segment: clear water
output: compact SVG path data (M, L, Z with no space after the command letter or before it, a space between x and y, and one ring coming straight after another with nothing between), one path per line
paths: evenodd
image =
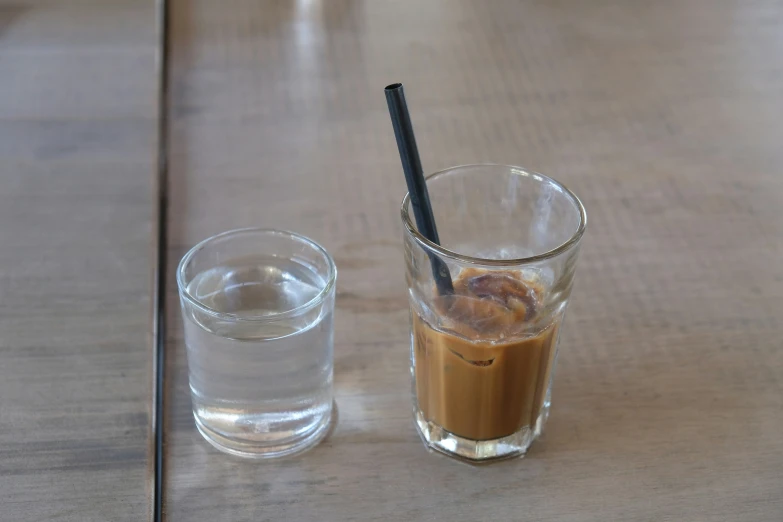
M185 336L194 413L198 427L210 442L229 452L272 456L294 451L305 440L327 428L332 405L333 345L333 294L321 304L292 317L265 322L222 319L185 306ZM198 274L188 286L189 293L211 309L241 317L266 316L295 309L311 301L325 285L325 281L307 266L288 259L269 257L254 257L235 260Z

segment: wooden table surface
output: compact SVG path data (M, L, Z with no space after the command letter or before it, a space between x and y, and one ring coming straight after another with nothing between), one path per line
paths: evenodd
M505 1L248 1L173 0L172 196L170 258L177 259L196 241L230 228L254 225L292 229L314 237L332 252L339 269L335 348L335 382L339 421L328 440L298 459L275 462L248 462L220 454L202 440L193 425L177 296L171 282L166 509L170 521L347 520L783 521L783 263L783 175L783 59L783 5L774 1ZM560 178L583 199L590 219L562 341L551 416L545 435L525 459L476 468L426 452L411 423L408 319L398 207L405 189L382 89L394 81L404 81L426 171L463 163L489 161L522 165Z
M22 0L0 0L0 345L0 519L4 521L140 521L149 518L148 406L150 402L149 342L150 310L150 249L154 209L153 188L156 143L155 10L152 0L77 1L38 2Z
M637 521L783 521L783 217L783 146L783 5L774 0L592 1L350 0L171 0L171 150L165 519L174 522L442 520ZM156 56L155 9L152 0L0 0L0 486L0 521L136 521L150 518L150 247L155 241ZM552 175L569 185L585 202L589 223L565 326L547 431L526 458L477 468L426 452L411 422L408 321L398 208L405 189L382 89L396 80L405 83L426 171L480 161L517 164ZM254 225L292 229L317 239L333 253L339 269L335 343L335 387L339 418L329 439L299 458L273 462L245 461L218 453L200 438L193 425L173 268L193 243L225 229Z

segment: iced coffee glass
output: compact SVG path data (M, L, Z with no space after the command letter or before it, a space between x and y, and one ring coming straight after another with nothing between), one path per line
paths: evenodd
M541 431L549 413L551 384L557 353L558 335L572 286L580 241L586 226L586 213L579 199L561 184L551 178L516 167L497 165L467 165L444 170L426 178L441 245L431 242L418 232L409 196L404 199L401 211L404 228L405 254L411 318L411 356L415 424L425 443L432 449L464 459L479 461L523 455ZM444 285L444 270L453 283Z

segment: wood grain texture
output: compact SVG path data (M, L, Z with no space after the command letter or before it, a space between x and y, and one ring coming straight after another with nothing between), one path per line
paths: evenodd
M331 250L339 267L334 370L340 421L329 439L299 459L269 463L247 462L220 454L201 440L193 425L176 291L170 285L170 420L167 447L166 508L169 521L348 520L767 521L783 519L783 321L779 312L783 289L783 179L780 175L783 102L783 6L775 1L525 1L244 1L174 0L173 56L171 259L177 259L195 242L222 230L249 225L289 228L313 237ZM398 208L405 187L382 90L393 81L404 81L426 171L482 160L520 165L557 177L582 197L590 217L575 288L562 336L551 417L545 434L525 459L474 468L425 451L411 423L408 322Z
M0 246L0 519L4 521L146 521L150 515L148 453L150 281L156 117L154 4L147 0L29 2L0 0Z

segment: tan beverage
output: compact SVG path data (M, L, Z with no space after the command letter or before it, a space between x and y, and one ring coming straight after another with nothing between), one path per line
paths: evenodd
M519 273L508 271L487 271L466 267L454 280L454 295L437 298L434 303L436 313L443 318L440 330L433 328L417 312L413 314L414 369L418 404L423 418L460 437L479 441L497 439L511 435L526 427L533 428L542 410L550 379L556 348L558 321L546 324L539 315L543 289L537 283L523 279Z

